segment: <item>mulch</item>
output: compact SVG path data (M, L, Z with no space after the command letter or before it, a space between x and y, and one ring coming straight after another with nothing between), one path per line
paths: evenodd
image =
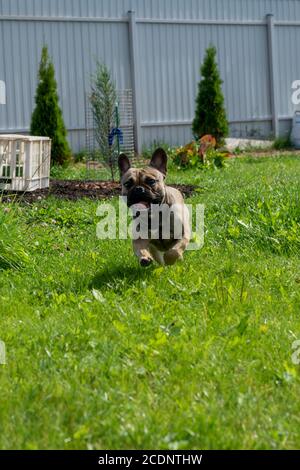
M26 203L33 203L45 199L51 195L61 199L74 200L74 201L82 198L86 198L98 200L101 199L107 199L112 197L121 195L121 186L118 182L104 181L96 181L92 180L88 181L76 180L61 180L51 179L50 185L50 189L43 189L25 193L17 194L19 193L3 192L0 194L2 202L22 201ZM172 185L183 193L185 197L189 197L194 193L196 186L183 184Z

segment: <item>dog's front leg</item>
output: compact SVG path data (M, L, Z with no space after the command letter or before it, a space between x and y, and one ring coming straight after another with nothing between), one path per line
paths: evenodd
M164 253L164 261L166 265L172 265L178 260L183 260L183 254L189 244L191 236L191 232L189 222L189 214L186 206L183 206L183 220L182 224L183 230L183 235L181 239L178 239L176 243L169 250Z
M133 240L133 247L135 255L139 258L140 265L144 267L150 265L153 260L153 258L150 253L149 248L149 240L145 239L135 239L137 240Z
M183 254L187 247L190 239L186 237L181 238L183 239L178 240L174 246L164 253L164 261L166 265L172 265L178 260L182 260L183 258Z

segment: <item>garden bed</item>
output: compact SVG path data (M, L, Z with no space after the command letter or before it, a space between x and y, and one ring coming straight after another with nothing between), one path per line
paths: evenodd
M60 198L70 200L77 200L82 198L97 199L105 199L116 196L121 195L121 186L119 182L105 181L93 181L71 180L64 180L52 179L50 183L50 189L45 189L37 190L33 192L21 193L2 192L1 196L3 201L8 202L16 200L32 203L46 198L51 195ZM171 185L178 189L187 197L191 196L195 189L195 185L183 184Z

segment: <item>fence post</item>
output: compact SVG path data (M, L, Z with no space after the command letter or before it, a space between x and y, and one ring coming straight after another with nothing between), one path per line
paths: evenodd
M133 11L128 11L129 23L129 43L130 51L131 73L132 80L133 100L133 107L135 123L134 129L135 135L135 151L139 154L141 147L141 125L139 107L139 90L140 92L138 77L138 69L137 62L138 64L137 49L137 32L135 12Z
M268 46L268 60L269 64L270 84L270 97L271 101L272 121L272 128L275 139L279 134L278 106L277 91L277 85L276 81L277 67L276 55L274 37L274 16L271 14L267 14L267 24Z

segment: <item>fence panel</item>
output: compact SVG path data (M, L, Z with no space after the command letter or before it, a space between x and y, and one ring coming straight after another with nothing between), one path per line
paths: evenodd
M232 136L268 137L277 126L281 134L289 131L293 112L297 107L291 103L292 82L300 78L300 62L296 60L300 34L300 2L291 0L199 0L106 0L0 0L0 78L1 90L6 89L6 105L0 104L0 133L28 132L37 81L37 73L42 45L47 43L54 62L61 103L73 150L77 151L85 146L85 116L84 95L89 91L90 77L95 69L96 59L105 62L111 70L118 89L133 89L137 132L138 149L154 140L162 140L174 144L181 144L191 137L191 127L200 66L206 47L211 43L216 44L221 75L224 81L224 92ZM273 47L273 63L270 58L270 38L267 19L269 13L274 14ZM131 43L128 10L135 10L135 48ZM273 64L273 84L270 63Z

